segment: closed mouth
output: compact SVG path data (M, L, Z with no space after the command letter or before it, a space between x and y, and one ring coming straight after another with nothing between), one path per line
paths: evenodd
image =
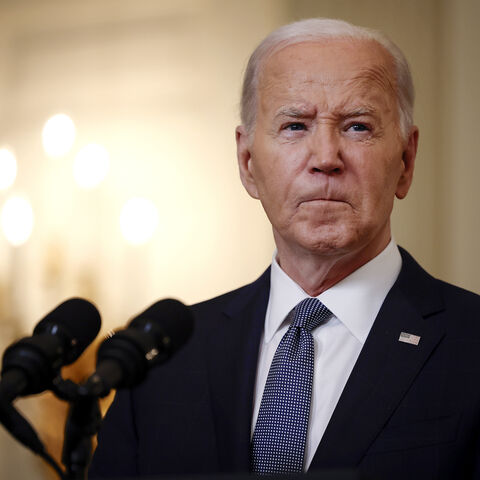
M346 203L345 201L337 199L328 198L324 198L318 197L320 198L315 198L302 200L299 204L306 203L316 203L331 202L342 203Z

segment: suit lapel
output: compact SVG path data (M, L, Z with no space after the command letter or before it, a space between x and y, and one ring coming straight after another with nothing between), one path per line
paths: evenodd
M215 324L207 346L207 356L213 415L219 455L220 471L246 471L249 467L249 450L253 395L259 344L263 330L269 292L270 276L269 268L257 281L241 290L227 305L219 322Z
M441 299L434 280L416 264L406 252L401 251L403 258L402 272L389 293L376 319L354 368L346 385L311 464L310 469L339 466L356 466L385 425L432 352L444 335L444 326L429 317L443 308ZM421 337L418 346L398 341L401 331Z

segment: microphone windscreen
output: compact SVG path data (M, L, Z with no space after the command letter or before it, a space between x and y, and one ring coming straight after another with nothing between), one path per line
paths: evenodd
M178 300L170 299L165 299L155 303L136 317L130 322L130 326L135 327L145 328L147 324L151 324L152 330L157 329L170 338L171 345L170 347L174 352L185 343L192 333L194 324L193 314L190 309Z
M46 333L54 335L60 335L64 337L70 345L66 353L66 362L70 363L76 360L90 343L96 338L101 326L101 320L100 315L96 307L88 301L80 298L71 298L62 303L44 317L37 325L34 330L34 335Z

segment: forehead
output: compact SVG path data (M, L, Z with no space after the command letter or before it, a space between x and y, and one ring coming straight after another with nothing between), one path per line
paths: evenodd
M376 103L379 108L387 108L396 102L396 82L394 72L394 63L389 53L375 41L369 40L334 39L311 42L304 42L287 46L271 55L265 62L259 76L258 90L261 110L273 107L278 103L311 103L312 98L337 104L361 102ZM327 108L333 107L329 104Z

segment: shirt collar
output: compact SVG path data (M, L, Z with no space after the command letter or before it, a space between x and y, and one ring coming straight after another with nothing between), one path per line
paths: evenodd
M392 239L385 249L371 260L317 297L354 336L363 344L366 339L381 306L388 292L393 285L400 271L402 262L398 247ZM266 314L264 337L265 342L269 342L280 327L288 314L300 301L309 296L304 290L283 271L276 260L276 251L272 259L270 296Z

